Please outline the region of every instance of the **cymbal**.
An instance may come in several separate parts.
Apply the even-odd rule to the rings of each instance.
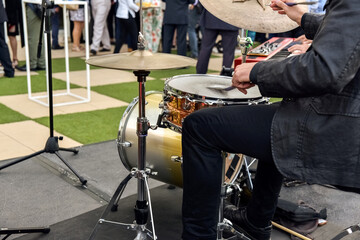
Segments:
[[[285,15],[278,14],[277,12],[272,10],[269,6],[265,6],[265,2],[266,3],[270,2],[270,0],[259,0],[262,4],[259,3],[258,0],[247,0],[243,1],[225,0],[200,0],[201,4],[212,14],[223,21],[240,28],[257,32],[266,33],[276,33],[285,32],[293,29],[299,26],[295,22],[290,19]],[[297,5],[306,10],[307,10],[307,6],[303,6]]]
[[[127,70],[154,70],[169,69],[186,67],[195,65],[196,61],[191,58],[173,54],[161,53],[153,53],[147,50],[136,50],[129,53],[122,53],[105,55],[96,57],[92,57],[85,62],[91,65],[106,68],[112,69]]]

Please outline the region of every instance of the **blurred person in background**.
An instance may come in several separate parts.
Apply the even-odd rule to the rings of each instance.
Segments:
[[[163,12],[161,8],[161,0],[150,0],[146,1],[143,1],[143,13],[142,11],[143,19],[143,34],[146,41],[145,45],[146,49],[152,52],[157,52],[160,44],[161,34],[161,28],[163,21]],[[139,0],[137,0],[136,3],[139,4]]]
[[[213,15],[205,9],[204,9],[200,20],[200,24],[203,30],[203,35],[202,39],[201,46],[196,67],[196,74],[206,74],[208,70],[209,60],[214,46],[217,38],[220,33],[221,37],[221,44],[223,48],[223,59],[222,66],[218,66],[220,70],[223,66],[230,69],[234,61],[235,49],[237,45],[237,40],[239,29],[234,26],[224,22]]]
[[[163,29],[163,53],[171,53],[172,42],[174,35],[175,29],[177,33],[176,36],[177,54],[179,55],[186,56],[187,48],[186,41],[186,37],[188,25],[188,5],[195,3],[195,0],[161,0],[166,3],[163,24],[164,22]]]
[[[45,44],[42,45],[41,54],[39,59],[37,55],[39,43],[39,37],[41,26],[42,7],[38,4],[28,3],[26,5],[26,16],[28,41],[29,53],[30,71],[46,70],[45,55]],[[21,71],[27,71],[26,65],[19,67],[18,65],[17,69]]]
[[[14,71],[10,58],[9,50],[7,44],[5,40],[4,28],[4,24],[7,20],[7,16],[2,1],[0,1],[0,63],[3,65],[4,69],[4,76],[7,77],[14,77]]]
[[[61,49],[65,48],[64,47],[59,45],[58,36],[60,24],[60,18],[61,8],[59,5],[55,5],[51,12],[51,19],[52,37],[52,49],[56,50]]]
[[[107,19],[111,6],[111,1],[107,0],[91,0],[91,6],[92,16],[94,21],[93,32],[92,43],[90,47],[91,49],[90,51],[92,55],[96,55],[99,50],[100,46],[100,41],[104,47],[99,51],[103,52],[110,51],[111,48],[110,39],[109,33],[107,25]]]
[[[70,19],[73,23],[74,24],[73,27],[72,35],[73,39],[72,51],[77,52],[83,51],[84,49],[84,47],[80,45],[80,41],[82,32],[84,28],[84,20],[85,18],[84,13],[85,15],[84,9],[84,5],[79,5],[79,8],[76,10],[69,10],[70,15]]]
[[[116,27],[116,42],[115,46],[114,53],[119,53],[123,44],[126,42],[128,36],[130,36],[131,42],[129,47],[133,50],[137,50],[137,41],[138,31],[135,19],[135,13],[139,11],[139,6],[134,3],[133,0],[117,0],[115,5]]]
[[[199,25],[200,19],[202,12],[203,8],[201,4],[198,0],[196,0],[194,4],[190,4],[189,7],[189,16],[188,31],[189,43],[191,52],[190,57],[197,59],[198,57],[198,38],[196,30]]]
[[[16,38],[20,33],[20,28],[22,33],[23,33],[22,24],[22,13],[21,0],[5,0],[6,12],[8,18],[7,25],[7,31],[11,49],[12,51],[12,65],[14,68],[18,66],[17,44],[17,40]],[[21,34],[22,38],[22,44],[24,44],[23,37]]]

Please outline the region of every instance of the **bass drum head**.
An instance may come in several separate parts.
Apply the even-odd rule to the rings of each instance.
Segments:
[[[182,171],[180,162],[175,162],[171,160],[173,156],[178,156],[180,160],[182,155],[181,146],[181,134],[168,128],[158,128],[154,130],[149,129],[146,139],[146,167],[157,173],[156,175],[150,175],[150,177],[160,181],[180,187],[182,187]],[[138,153],[138,138],[136,133],[136,129],[138,113],[138,99],[134,99],[125,111],[119,125],[117,144],[120,158],[125,167],[130,171],[132,168],[137,167]],[[156,123],[161,110],[158,105],[162,100],[162,94],[159,92],[147,92],[145,99],[146,100],[145,115],[151,124]],[[238,175],[243,162],[243,156],[240,154],[227,154],[226,158],[225,175],[225,182],[232,183]]]

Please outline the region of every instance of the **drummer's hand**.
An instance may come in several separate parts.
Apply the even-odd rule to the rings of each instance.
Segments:
[[[303,43],[301,44],[297,44],[292,46],[288,48],[288,51],[294,54],[301,54],[306,52],[310,46],[311,45],[307,43]]]
[[[253,67],[256,63],[244,63],[239,65],[235,68],[234,73],[232,79],[232,86],[236,87],[238,90],[245,94],[247,94],[247,90],[245,89],[248,89],[256,85],[252,83],[250,83],[250,73]]]
[[[294,39],[294,42],[301,42],[302,43],[308,40],[305,35],[305,34],[302,35]]]
[[[302,8],[297,5],[293,6],[288,6],[283,2],[295,2],[292,0],[272,0],[270,6],[274,11],[278,11],[279,14],[285,14],[291,19],[296,22],[300,27],[301,23],[301,19],[303,15],[306,12]]]

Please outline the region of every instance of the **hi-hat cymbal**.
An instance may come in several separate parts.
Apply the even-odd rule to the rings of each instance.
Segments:
[[[285,32],[293,29],[299,26],[285,15],[281,15],[274,11],[268,6],[265,6],[265,3],[261,4],[256,0],[235,1],[233,0],[200,0],[203,6],[211,13],[218,18],[232,25],[248,30],[264,33],[276,33]],[[271,0],[263,0],[262,2],[268,3]],[[308,8],[305,6],[301,6],[305,10]]]
[[[131,70],[154,70],[169,69],[186,67],[195,65],[196,61],[194,59],[186,57],[173,54],[159,53],[152,53],[147,50],[136,50],[129,53],[124,53],[105,55],[96,57],[92,57],[86,61],[89,64],[95,66],[112,69]]]

